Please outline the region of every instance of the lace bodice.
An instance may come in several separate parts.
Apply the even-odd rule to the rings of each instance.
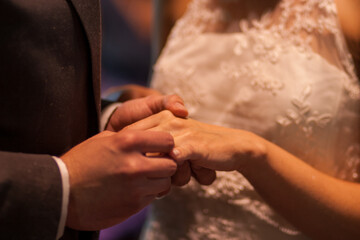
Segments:
[[[176,93],[184,99],[192,118],[205,122],[235,128],[239,128],[251,131],[275,143],[321,171],[336,177],[352,181],[359,181],[360,161],[360,89],[351,58],[338,22],[335,3],[331,0],[281,0],[272,6],[257,9],[253,7],[267,1],[253,0],[194,0],[190,5],[187,12],[177,23],[170,36],[167,44],[155,66],[152,86],[164,93]],[[198,185],[194,180],[187,186],[173,190],[169,196],[154,203],[151,216],[144,239],[305,239],[305,237],[277,214],[265,203],[243,176],[237,173],[218,173],[218,178],[213,185],[207,187]]]

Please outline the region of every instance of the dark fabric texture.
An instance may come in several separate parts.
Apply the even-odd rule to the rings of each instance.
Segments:
[[[59,156],[80,142],[97,133],[100,107],[100,38],[101,34],[100,23],[100,9],[99,0],[0,0],[0,198],[0,239],[55,239],[60,216],[62,193],[61,177],[57,165],[50,156],[54,155]],[[80,239],[81,233],[67,229],[63,239]]]
[[[60,216],[61,192],[59,188],[61,181],[56,163],[52,160],[50,156],[42,155],[19,154],[0,152],[0,239],[55,239]]]

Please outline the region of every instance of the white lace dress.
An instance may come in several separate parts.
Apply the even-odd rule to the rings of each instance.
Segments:
[[[258,17],[250,10],[255,6],[267,1],[251,0],[193,0],[186,13],[177,23],[156,65],[152,86],[165,94],[176,93],[183,98],[190,112],[190,117],[205,122],[229,127],[249,130],[275,143],[321,171],[336,177],[352,181],[359,181],[360,161],[360,99],[359,82],[354,72],[354,66],[338,23],[336,6],[333,0],[280,0],[273,9]],[[266,204],[242,175],[235,172],[218,172],[218,179],[210,186],[201,186],[193,180],[185,187],[173,189],[170,195],[154,203],[151,210],[151,215],[143,235],[145,240],[210,239],[307,239]]]

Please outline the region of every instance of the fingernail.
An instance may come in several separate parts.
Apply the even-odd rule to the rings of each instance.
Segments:
[[[187,111],[187,110],[184,105],[178,102],[177,101],[174,105],[174,107],[178,108],[178,109]]]
[[[173,149],[172,152],[175,157],[178,157],[180,155],[180,151],[177,149]]]

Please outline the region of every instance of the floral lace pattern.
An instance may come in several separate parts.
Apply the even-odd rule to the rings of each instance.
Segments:
[[[280,0],[275,9],[258,17],[252,14],[240,19],[231,17],[232,4],[251,3],[251,0],[193,0],[190,4],[187,13],[178,21],[160,58],[156,65],[152,86],[164,93],[176,93],[182,97],[190,111],[190,117],[210,123],[252,131],[275,143],[322,171],[342,179],[360,181],[360,89],[352,60],[346,46],[337,18],[336,6],[333,0]],[[243,176],[237,173],[219,173],[217,179],[212,186],[201,186],[194,181],[182,188],[173,190],[171,194],[155,203],[144,239],[168,240],[175,239],[307,239],[267,205]],[[225,2],[231,7],[225,8],[220,4]]]
[[[191,113],[196,111],[197,107],[201,106],[202,101],[203,97],[207,95],[207,92],[201,87],[196,85],[196,83],[189,81],[191,78],[195,70],[194,67],[189,67],[184,71],[177,69],[175,66],[170,68],[163,66],[155,65],[154,69],[158,75],[162,75],[163,78],[170,78],[174,81],[169,81],[165,83],[162,83],[161,89],[165,92],[170,92],[174,94],[177,94],[182,96],[185,91],[187,96],[186,101],[188,105],[188,111]],[[154,84],[153,87],[158,89],[161,87]]]
[[[288,109],[286,116],[278,117],[277,122],[284,127],[294,124],[300,128],[308,138],[313,134],[314,129],[319,127],[323,128],[330,122],[332,118],[331,114],[327,113],[323,113],[321,114],[317,111],[312,110],[310,104],[306,100],[311,93],[311,88],[312,87],[308,86],[301,92],[300,96],[294,98],[291,102],[294,108],[295,109]]]
[[[351,55],[348,51],[338,22],[336,6],[333,0],[282,0],[278,7],[281,14],[274,20],[269,13],[264,14],[258,19],[244,19],[239,22],[239,30],[257,41],[253,48],[253,52],[258,56],[260,60],[275,63],[280,55],[286,51],[289,47],[295,47],[310,58],[317,52],[322,55],[327,55],[312,45],[323,44],[317,41],[317,35],[324,35],[324,40],[331,41],[340,50],[339,53],[340,68],[345,70],[348,75],[344,80],[344,87],[352,98],[360,99],[360,90]],[[181,42],[183,38],[198,35],[202,33],[219,31],[216,26],[227,21],[228,10],[217,5],[215,0],[198,0],[190,3],[188,12],[182,19],[178,21],[169,38],[168,46],[164,51]],[[237,38],[238,42],[234,48],[234,54],[241,55],[242,49],[247,48],[248,44],[243,36]],[[279,45],[276,39],[288,39],[288,44]],[[241,0],[231,0],[227,2],[241,2]],[[228,0],[219,0],[225,2]]]
[[[222,72],[235,82],[236,82],[240,79],[246,78],[251,79],[250,84],[255,89],[260,89],[269,91],[276,96],[276,92],[284,87],[283,83],[277,79],[268,75],[263,74],[261,71],[258,71],[260,65],[259,61],[254,61],[240,66],[231,62],[223,62],[220,66]]]

